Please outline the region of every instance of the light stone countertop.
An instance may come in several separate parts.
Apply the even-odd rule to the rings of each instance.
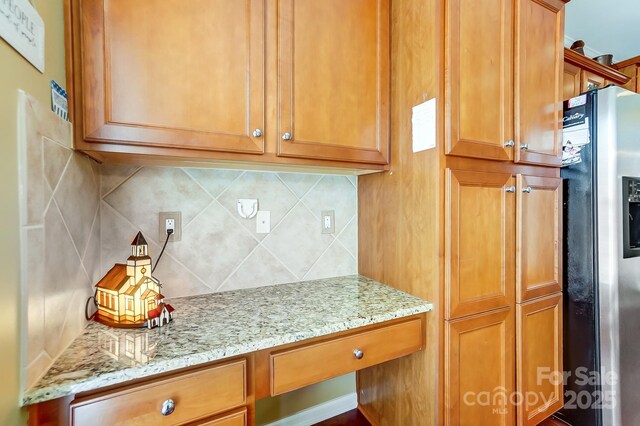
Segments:
[[[63,353],[35,386],[23,394],[22,405],[29,405],[179,369],[360,327],[429,311],[433,308],[430,303],[362,276],[354,275],[341,277],[172,299],[166,301],[175,307],[174,320],[168,325],[158,329],[113,329],[92,321],[84,331]]]

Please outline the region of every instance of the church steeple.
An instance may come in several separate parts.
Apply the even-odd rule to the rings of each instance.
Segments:
[[[132,257],[144,257],[148,256],[148,245],[142,233],[138,231],[138,233],[134,239],[131,244],[132,250]]]

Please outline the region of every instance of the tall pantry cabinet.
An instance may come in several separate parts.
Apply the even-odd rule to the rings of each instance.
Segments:
[[[563,385],[550,378],[562,369],[562,303],[561,166],[564,12],[563,0],[428,0],[426,5],[416,0],[399,0],[392,7],[392,49],[392,147],[390,173],[362,177],[359,181],[360,226],[359,272],[438,303],[438,317],[428,330],[428,340],[440,347],[434,365],[427,356],[414,355],[411,367],[423,375],[410,375],[392,364],[358,373],[360,403],[368,417],[380,424],[391,424],[401,402],[396,393],[379,391],[375,385],[398,391],[411,384],[429,390],[415,393],[410,412],[422,413],[430,424],[535,425],[563,407]],[[411,108],[432,97],[437,99],[437,149],[413,153],[411,141]],[[425,408],[428,391],[439,394],[438,414],[429,414]],[[424,424],[420,417],[407,412],[411,424]],[[365,210],[372,203],[382,207],[375,215]],[[432,31],[419,28],[418,22],[436,27]],[[442,59],[434,64],[427,56]],[[383,231],[390,226],[395,232]]]

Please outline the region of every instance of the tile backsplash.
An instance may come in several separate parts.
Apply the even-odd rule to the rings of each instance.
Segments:
[[[168,297],[173,297],[262,286],[296,281],[357,273],[357,201],[356,178],[346,176],[163,167],[136,167],[117,165],[102,165],[101,171],[101,270],[104,274],[114,263],[126,261],[130,240],[140,229],[149,243],[152,258],[156,259],[162,244],[158,234],[158,213],[166,211],[182,211],[182,241],[170,242],[154,275],[163,283],[163,293]],[[257,235],[255,218],[247,220],[240,217],[235,209],[238,198],[255,198],[259,200],[259,209],[271,211],[271,233]],[[335,210],[335,234],[321,234],[320,214],[322,210]]]
[[[93,282],[99,274],[100,233],[99,218],[99,169],[97,164],[71,149],[72,137],[70,124],[51,112],[48,106],[21,92],[19,96],[19,143],[21,250],[21,273],[23,301],[22,318],[22,341],[23,387],[28,388],[46,371],[53,361],[85,327],[86,322],[84,314],[85,303],[93,291]]]
[[[35,383],[86,325],[85,304],[94,291],[94,284],[116,263],[124,263],[130,252],[130,242],[138,231],[143,231],[155,263],[163,242],[158,235],[159,212],[182,212],[182,241],[170,242],[154,275],[162,281],[165,297],[177,297],[357,273],[357,180],[350,176],[166,167],[141,167],[121,165],[99,165],[82,154],[72,151],[72,126],[51,112],[49,107],[22,92],[19,98],[19,152],[21,208],[22,332],[23,388],[27,389]],[[238,198],[257,198],[260,210],[271,211],[271,233],[256,234],[256,219],[243,219],[237,214],[236,203]],[[335,234],[322,234],[320,215],[323,210],[335,210]]]

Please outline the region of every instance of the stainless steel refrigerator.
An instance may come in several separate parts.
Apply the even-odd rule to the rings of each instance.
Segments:
[[[604,425],[640,425],[640,95],[613,86],[584,94],[565,102],[564,118],[565,138],[563,145],[566,165],[562,169],[564,201],[564,332],[565,407],[557,416],[575,426]]]

